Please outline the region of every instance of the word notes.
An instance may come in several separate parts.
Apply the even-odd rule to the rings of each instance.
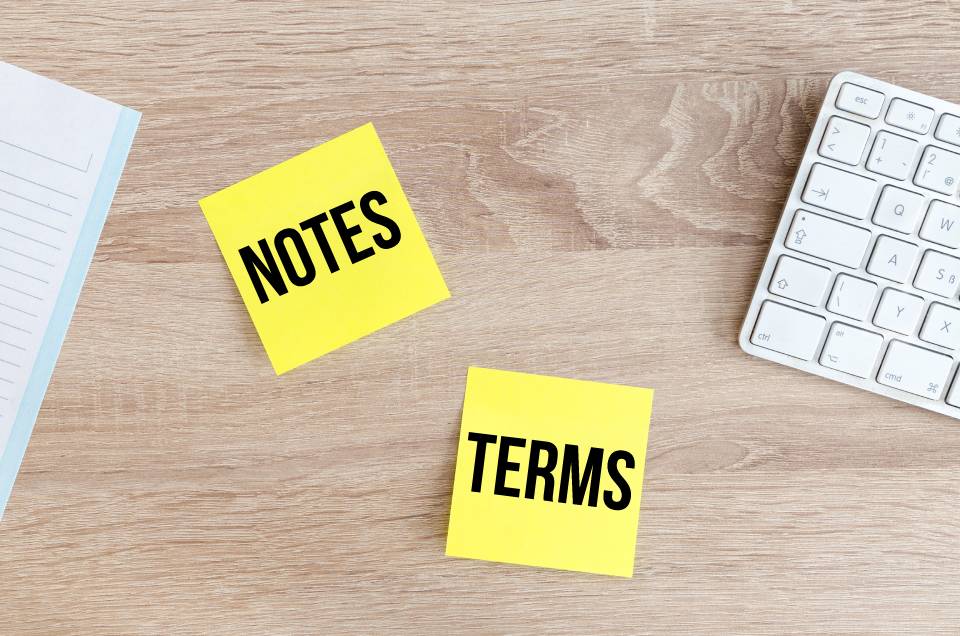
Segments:
[[[140,113],[5,63],[0,63],[0,515],[5,507],[88,268],[139,121]]]
[[[449,297],[448,290],[372,124],[367,124],[201,200],[200,204],[277,375],[283,373]]]
[[[471,367],[468,372],[445,554],[451,556],[632,577],[643,473],[653,392],[647,389]]]

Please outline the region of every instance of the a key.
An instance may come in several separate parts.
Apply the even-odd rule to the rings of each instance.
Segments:
[[[868,170],[899,180],[904,180],[909,177],[911,167],[914,161],[919,145],[915,140],[883,131],[877,134],[869,157],[865,165]]]
[[[940,303],[932,303],[925,319],[919,335],[920,339],[938,345],[952,349],[960,349],[960,310]]]
[[[863,378],[870,377],[884,338],[879,334],[856,328],[840,323],[834,323],[831,328],[819,360],[821,365]]]
[[[882,235],[877,240],[867,267],[869,273],[901,283],[908,279],[919,248],[914,244]]]
[[[923,196],[919,194],[889,185],[883,188],[873,216],[873,222],[877,224],[899,232],[908,234],[912,233],[915,227],[920,213],[923,200]]]
[[[935,133],[935,137],[942,141],[956,145],[960,145],[960,117],[948,114],[943,114],[940,120]]]
[[[870,133],[870,127],[844,118],[833,116],[828,122],[819,149],[819,155],[851,165],[858,165]]]
[[[870,231],[801,209],[797,211],[785,242],[787,248],[852,268],[859,266],[871,237]]]
[[[876,379],[882,384],[900,389],[916,395],[935,400],[939,399],[947,382],[952,362],[950,357],[900,341],[895,340],[890,343]]]
[[[882,328],[906,335],[912,334],[922,313],[924,301],[921,297],[905,293],[892,288],[886,288],[882,295],[873,320],[874,324]]]
[[[914,287],[948,298],[955,297],[960,287],[960,259],[929,249],[924,255],[914,281]]]
[[[822,317],[770,301],[765,301],[761,308],[751,339],[752,344],[805,360],[811,360],[815,354],[826,320]]]
[[[816,265],[787,256],[781,256],[770,282],[769,291],[774,294],[795,300],[802,303],[814,306],[818,306],[824,295],[830,276],[830,270],[824,267]]]
[[[801,197],[804,202],[859,219],[866,218],[871,208],[877,184],[874,180],[818,163],[813,166]]]
[[[949,247],[954,248],[960,247],[960,207],[949,204],[935,199],[930,205],[919,235],[923,239]]]
[[[960,155],[934,146],[926,146],[914,178],[914,184],[951,196],[957,192],[957,179],[960,174]]]
[[[884,121],[894,126],[920,134],[925,134],[931,126],[934,116],[934,111],[930,108],[901,99],[896,98],[891,101]]]
[[[860,321],[866,320],[868,316],[876,295],[877,287],[875,283],[843,274],[838,274],[835,283],[826,307],[831,312]]]
[[[836,101],[837,108],[869,118],[874,119],[878,116],[883,105],[884,97],[882,93],[847,82],[842,85]]]

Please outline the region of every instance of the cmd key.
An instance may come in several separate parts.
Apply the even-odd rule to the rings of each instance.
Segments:
[[[939,399],[948,381],[953,360],[948,356],[897,340],[890,343],[876,380],[882,384],[900,389],[916,395],[935,400]]]

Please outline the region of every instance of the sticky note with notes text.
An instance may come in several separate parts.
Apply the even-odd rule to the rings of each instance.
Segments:
[[[445,554],[452,556],[629,577],[633,572],[643,473],[653,393],[650,389],[472,367],[468,371]]]
[[[360,127],[205,198],[199,202],[276,373],[281,374],[443,300],[450,294],[372,123]]]

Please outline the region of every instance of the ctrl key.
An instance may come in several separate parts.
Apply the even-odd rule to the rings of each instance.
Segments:
[[[877,381],[884,385],[900,389],[916,395],[934,400],[938,400],[942,394],[947,381],[952,362],[950,357],[900,341],[895,340],[890,343],[877,376]]]
[[[826,320],[820,316],[802,311],[771,301],[765,301],[760,310],[751,339],[751,344],[804,360],[812,360],[820,341]]]

